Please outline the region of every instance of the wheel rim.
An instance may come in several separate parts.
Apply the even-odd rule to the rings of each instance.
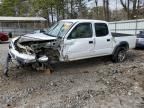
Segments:
[[[120,62],[124,61],[124,60],[126,56],[126,52],[123,50],[121,51],[120,51],[118,55],[118,59]]]

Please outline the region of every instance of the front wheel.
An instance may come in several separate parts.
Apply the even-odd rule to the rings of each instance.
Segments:
[[[112,54],[112,61],[115,62],[123,62],[126,58],[127,52],[126,48],[123,47],[119,47],[114,54],[113,56]]]

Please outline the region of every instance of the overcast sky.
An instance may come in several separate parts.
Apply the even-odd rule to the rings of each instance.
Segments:
[[[110,8],[114,10],[115,8],[116,10],[116,5],[119,10],[120,8],[121,10],[122,6],[120,2],[120,0],[109,0],[110,4],[109,5]],[[85,0],[86,4],[87,2],[87,7],[91,7],[90,8],[97,6],[95,4],[95,0]],[[98,0],[98,5],[101,6],[103,5],[103,0]],[[141,4],[143,4],[144,6],[144,0],[141,0]],[[117,6],[116,4],[117,1]],[[126,0],[126,1],[127,1],[128,0]],[[88,3],[88,1],[89,1],[89,2]]]
[[[93,8],[91,7],[95,7],[95,0],[89,0],[89,3],[88,0],[85,0],[85,2],[86,2],[88,7]],[[109,5],[111,9],[116,9],[116,0],[110,0],[110,4]],[[119,9],[123,7],[121,5],[119,1],[119,0],[117,0],[117,6]],[[102,5],[103,0],[99,0],[98,3],[98,5],[102,6],[103,4]]]

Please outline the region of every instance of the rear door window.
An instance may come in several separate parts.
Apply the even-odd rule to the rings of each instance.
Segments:
[[[106,36],[110,33],[109,32],[107,24],[103,23],[95,23],[95,27],[96,37],[101,37]]]

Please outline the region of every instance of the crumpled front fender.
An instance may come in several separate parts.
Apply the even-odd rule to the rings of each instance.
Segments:
[[[14,59],[19,62],[23,64],[36,62],[36,61],[35,57],[36,59],[35,55],[29,55],[20,53],[14,49],[10,49],[9,52],[9,53],[13,59]]]

